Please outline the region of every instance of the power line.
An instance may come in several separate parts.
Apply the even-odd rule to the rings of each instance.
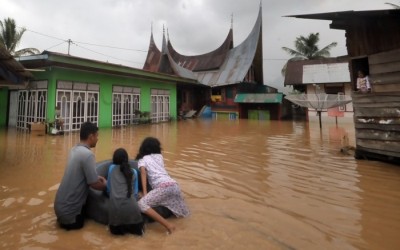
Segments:
[[[58,46],[67,42],[65,41],[62,42],[56,45],[50,47],[44,50],[48,50]]]
[[[27,31],[41,35],[47,37],[63,41],[67,42],[71,42],[83,44],[100,47],[103,47],[116,49],[132,51],[143,52],[148,52],[147,50],[143,50],[126,48],[119,47],[106,45],[97,44],[84,42],[78,41],[73,41],[70,39],[64,39],[48,35],[35,31],[26,28],[20,27],[17,28],[25,29]]]
[[[124,61],[137,64],[144,64],[142,63],[136,62],[128,60],[118,58],[108,55],[107,55],[103,53],[98,52],[82,46],[77,44],[78,43],[73,43],[75,46],[76,44],[76,46],[81,48],[92,52],[97,54],[105,56],[111,58],[122,61]]]
[[[48,35],[38,32],[25,28],[21,27],[17,27],[23,29],[25,29],[27,31],[38,34],[44,36],[58,40],[64,41],[68,41],[65,39],[63,39]]]
[[[131,63],[142,64],[142,63],[135,62],[123,59],[118,58],[98,52],[82,46],[77,44],[83,44],[93,46],[108,48],[123,50],[130,51],[142,52],[146,53],[149,51],[145,50],[135,49],[125,48],[113,46],[97,44],[78,41],[74,41],[70,39],[64,39],[49,35],[45,34],[25,28],[19,27],[17,25],[17,27],[33,33],[47,37],[58,40],[63,41],[62,43],[53,46],[45,50],[48,50],[55,47],[56,47],[64,43],[68,43],[68,53],[69,55],[70,45],[72,44],[92,52],[98,54],[118,60],[129,62]],[[264,61],[286,61],[290,59],[270,58],[263,58]]]
[[[117,49],[132,51],[144,52],[148,52],[144,50],[131,49],[118,47],[112,46],[104,45],[89,43],[73,41],[70,39],[63,39],[56,37],[48,35],[35,31],[25,28],[20,27],[16,26],[19,28],[24,29],[27,31],[40,35],[50,38],[62,41],[63,42],[53,46],[45,50],[48,50],[55,47],[56,47],[64,43],[68,43],[68,56],[70,53],[70,45],[73,44],[81,48],[92,52],[98,54],[111,58],[122,61],[124,61],[137,64],[144,64],[142,63],[136,62],[118,58],[98,52],[82,46],[77,43],[84,44],[94,46],[110,48]]]
[[[102,45],[90,43],[81,42],[77,41],[73,41],[76,43],[84,44],[89,45],[101,47],[111,48],[115,49],[126,50],[131,51],[146,52],[146,53],[149,51],[145,50],[133,49],[125,48],[110,46],[106,45]]]

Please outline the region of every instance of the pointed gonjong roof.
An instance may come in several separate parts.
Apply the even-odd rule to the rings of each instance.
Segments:
[[[170,41],[169,37],[166,39],[164,30],[163,35],[162,51],[160,51],[154,43],[153,33],[151,33],[149,49],[145,64],[144,65],[144,70],[173,74],[187,78],[195,79],[200,83],[211,87],[235,84],[243,81],[250,68],[253,67],[255,77],[258,83],[263,83],[262,52],[262,11],[260,6],[258,17],[252,30],[246,39],[237,47],[233,47],[233,29],[231,27],[225,40],[218,48],[213,51],[204,54],[191,56],[183,55],[177,52]]]

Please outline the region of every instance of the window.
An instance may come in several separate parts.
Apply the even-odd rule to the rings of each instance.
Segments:
[[[169,90],[153,89],[151,91],[151,121],[153,122],[157,122],[168,121],[170,117],[170,94]]]
[[[29,83],[30,90],[22,90],[18,91],[18,105],[17,122],[16,127],[26,129],[28,123],[37,122],[43,122],[46,120],[47,110],[47,81],[34,81]]]
[[[99,85],[95,84],[78,82],[64,81],[58,81],[57,83],[56,106],[60,106],[61,116],[64,122],[63,125],[63,131],[74,131],[79,130],[82,123],[88,121],[98,125],[98,114],[99,106],[98,102],[99,98]]]
[[[363,71],[365,75],[369,75],[369,64],[368,57],[361,57],[359,58],[353,59],[351,62],[351,70],[352,70],[351,74],[353,85],[353,90],[356,90],[356,84],[358,75],[358,71]]]
[[[113,86],[113,93],[112,122],[112,126],[121,126],[130,124],[135,123],[138,118],[135,111],[140,111],[140,88],[130,87],[117,86]]]

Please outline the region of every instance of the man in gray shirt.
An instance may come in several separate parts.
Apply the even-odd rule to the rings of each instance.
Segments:
[[[103,176],[98,176],[96,169],[96,163],[94,153],[89,149],[95,147],[98,140],[98,127],[94,124],[90,122],[86,122],[81,125],[80,132],[80,143],[73,147],[70,152],[68,158],[68,162],[61,182],[56,195],[54,205],[54,209],[59,223],[61,227],[67,230],[82,228],[84,224],[83,207],[86,201],[90,187],[99,190],[104,190],[106,187],[106,181]]]

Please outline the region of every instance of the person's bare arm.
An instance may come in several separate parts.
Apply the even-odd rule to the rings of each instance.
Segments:
[[[141,179],[142,185],[143,195],[144,197],[147,193],[147,173],[145,167],[141,167],[140,169]]]
[[[152,218],[156,221],[163,225],[167,230],[169,234],[176,230],[176,226],[170,223],[164,218],[155,211],[154,209],[150,208],[148,210],[144,211],[144,213]]]
[[[102,191],[106,188],[106,184],[107,182],[105,178],[101,176],[98,176],[98,181],[89,185],[91,188]]]

